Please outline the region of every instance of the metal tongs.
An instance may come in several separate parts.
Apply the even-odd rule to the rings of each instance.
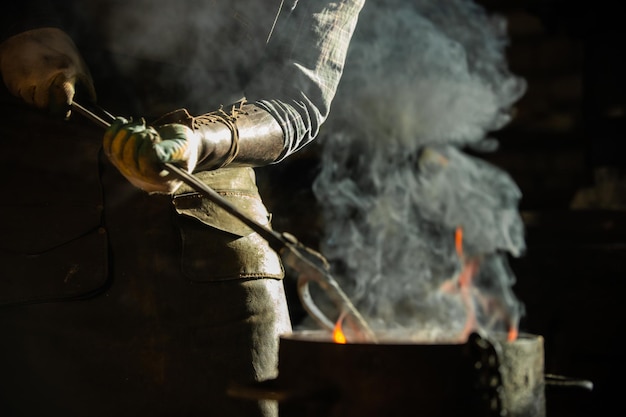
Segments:
[[[288,233],[279,233],[251,219],[218,193],[191,174],[171,163],[164,163],[164,169],[177,178],[236,218],[264,238],[275,251],[279,253],[285,265],[289,266],[298,274],[297,285],[298,294],[303,307],[307,312],[321,327],[330,331],[334,331],[337,321],[344,319],[350,324],[351,332],[344,332],[348,342],[362,342],[377,343],[376,336],[362,316],[329,272],[328,264],[322,255],[300,243],[294,236]],[[309,282],[316,282],[340,311],[340,319],[332,321],[320,310],[314,302],[309,290]],[[103,117],[74,101],[72,105],[73,111],[87,118],[102,128],[108,128],[115,119],[113,115],[105,110],[98,108]]]

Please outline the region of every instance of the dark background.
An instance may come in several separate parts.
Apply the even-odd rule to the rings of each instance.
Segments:
[[[528,81],[528,90],[515,107],[515,118],[508,126],[492,135],[500,141],[500,148],[492,153],[479,155],[510,173],[523,192],[520,210],[526,225],[527,254],[510,260],[518,281],[514,290],[526,307],[526,314],[521,323],[520,330],[544,336],[546,373],[593,381],[594,389],[546,387],[547,417],[624,415],[621,369],[624,361],[620,344],[623,322],[622,303],[626,273],[626,182],[623,177],[626,166],[626,85],[623,58],[625,21],[618,2],[481,0],[476,2],[493,12],[507,17],[511,42],[508,51],[510,70]],[[283,164],[259,170],[262,193],[274,216],[273,225],[276,230],[291,232],[307,245],[317,248],[321,233],[319,214],[311,188],[318,167],[318,148],[313,144]],[[286,279],[295,324],[304,316],[294,291],[293,280]]]

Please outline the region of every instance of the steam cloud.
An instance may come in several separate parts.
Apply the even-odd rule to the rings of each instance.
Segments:
[[[332,265],[333,275],[373,327],[407,332],[421,338],[448,339],[467,331],[468,310],[477,316],[474,329],[485,332],[506,331],[509,326],[516,328],[524,309],[511,290],[516,279],[508,266],[508,256],[520,256],[525,250],[523,227],[517,208],[521,193],[512,179],[500,169],[463,152],[464,147],[493,151],[498,143],[487,135],[510,122],[512,105],[525,93],[525,81],[509,72],[504,51],[508,43],[505,19],[488,15],[482,7],[468,0],[367,2],[351,46],[342,82],[321,139],[322,166],[313,188],[323,210],[325,233],[320,249]],[[469,303],[455,283],[470,261],[480,266],[473,278]],[[455,247],[455,232],[459,227],[463,233],[463,255]]]

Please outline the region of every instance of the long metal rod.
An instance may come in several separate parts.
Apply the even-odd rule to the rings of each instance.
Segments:
[[[309,297],[308,286],[309,281],[317,282],[326,292],[337,306],[350,315],[361,333],[357,336],[360,342],[376,342],[376,336],[360,313],[326,269],[305,255],[308,251],[293,237],[288,238],[283,234],[278,233],[250,218],[218,193],[191,174],[171,163],[165,163],[165,169],[196,191],[204,196],[238,219],[266,240],[275,251],[282,254],[283,259],[287,261],[301,273],[299,283],[302,298]],[[110,127],[115,117],[104,110],[100,109],[111,121],[111,123],[78,103],[74,101],[72,105],[73,110],[105,129]],[[332,325],[311,301],[303,300],[303,305],[316,320],[324,327],[331,327]]]

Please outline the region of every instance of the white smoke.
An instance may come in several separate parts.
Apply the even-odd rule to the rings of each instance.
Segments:
[[[483,8],[468,0],[391,1],[366,3],[351,46],[344,75],[321,139],[322,169],[313,186],[323,212],[325,234],[320,249],[333,266],[334,276],[372,326],[428,332],[430,337],[445,338],[463,331],[468,319],[467,299],[458,292],[441,289],[456,280],[471,260],[480,266],[473,278],[471,307],[479,320],[474,330],[499,331],[516,326],[524,309],[511,290],[515,279],[508,266],[507,256],[520,256],[525,248],[522,222],[517,210],[521,193],[512,179],[504,171],[464,152],[465,147],[494,150],[497,143],[487,135],[509,123],[513,105],[525,93],[525,81],[508,71],[505,52],[508,42],[505,19],[487,14]],[[463,232],[463,254],[454,246],[457,229]]]

